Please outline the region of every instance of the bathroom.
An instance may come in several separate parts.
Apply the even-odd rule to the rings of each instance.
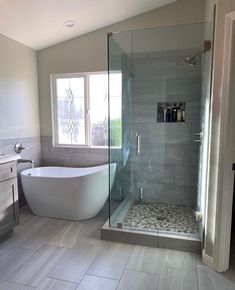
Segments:
[[[183,287],[200,290],[197,281],[218,268],[210,261],[214,254],[211,235],[216,226],[208,226],[206,220],[213,203],[208,204],[208,158],[212,151],[209,146],[211,127],[217,123],[212,121],[212,89],[215,22],[212,0],[169,0],[152,4],[148,0],[144,10],[139,1],[127,4],[130,13],[116,19],[106,1],[108,21],[87,30],[81,26],[81,19],[71,15],[71,7],[65,5],[66,15],[57,15],[53,28],[47,27],[52,19],[45,20],[44,4],[38,4],[39,14],[32,5],[32,15],[41,15],[41,28],[25,15],[25,3],[14,10],[16,19],[10,31],[4,26],[0,32],[0,110],[0,190],[3,194],[0,212],[0,290],[57,289],[164,289],[164,283],[179,283]],[[6,15],[11,5],[5,1],[2,13]],[[94,3],[89,9],[97,9],[101,16],[103,9]],[[230,283],[222,276],[217,276],[225,283]],[[26,21],[19,20],[24,14]]]

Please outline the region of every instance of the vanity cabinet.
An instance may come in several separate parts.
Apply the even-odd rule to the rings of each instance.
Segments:
[[[12,161],[5,163],[0,163],[0,236],[1,236],[11,231],[19,222],[19,217],[18,194],[17,176],[16,165],[16,161]]]

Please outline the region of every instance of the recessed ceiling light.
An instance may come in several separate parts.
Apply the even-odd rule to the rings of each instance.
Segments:
[[[64,26],[68,28],[71,28],[75,26],[76,21],[74,20],[68,20],[64,22]]]

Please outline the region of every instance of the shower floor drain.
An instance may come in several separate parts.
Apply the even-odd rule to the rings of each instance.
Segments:
[[[167,217],[158,217],[157,215],[156,220],[161,221],[167,221],[168,220]]]

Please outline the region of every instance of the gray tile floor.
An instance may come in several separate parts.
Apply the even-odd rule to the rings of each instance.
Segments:
[[[0,290],[52,289],[57,290],[75,289],[82,290],[93,290],[97,289],[108,290],[116,289],[141,290],[155,289],[160,290],[230,290],[235,289],[235,285],[227,278],[212,271],[203,265],[199,255],[190,253],[110,242],[100,240],[100,228],[106,220],[106,215],[102,212],[95,218],[87,221],[77,222],[45,218],[32,215],[26,207],[20,214],[20,224],[15,228],[15,232],[0,242]]]

